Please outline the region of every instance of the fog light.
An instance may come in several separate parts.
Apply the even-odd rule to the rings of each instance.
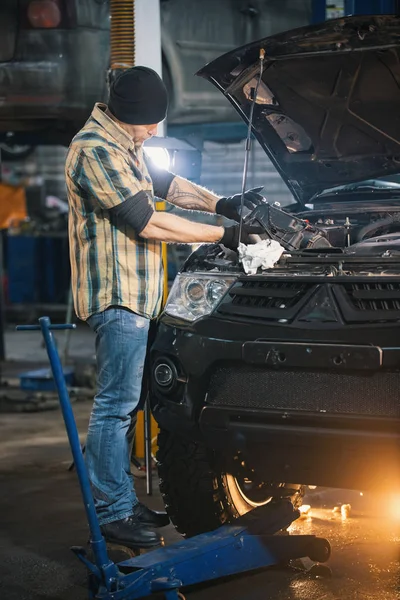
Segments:
[[[157,384],[162,387],[170,387],[174,380],[174,372],[170,365],[164,363],[160,363],[155,367],[154,372],[154,377]]]

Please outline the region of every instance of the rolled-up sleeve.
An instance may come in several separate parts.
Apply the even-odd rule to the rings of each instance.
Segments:
[[[92,201],[96,203],[103,209],[110,209],[119,205],[124,202],[133,198],[142,190],[140,183],[127,163],[121,157],[117,152],[101,147],[94,147],[92,148],[86,148],[81,151],[78,183],[81,188],[90,195]]]

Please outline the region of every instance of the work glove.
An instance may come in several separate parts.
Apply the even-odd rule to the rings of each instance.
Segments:
[[[224,234],[220,241],[224,246],[232,250],[237,251],[239,242],[246,244],[251,244],[256,242],[249,237],[252,235],[258,235],[266,232],[261,226],[248,225],[243,223],[242,227],[241,236],[241,240],[239,240],[240,225],[238,224],[224,228]]]
[[[239,222],[241,217],[240,213],[242,196],[241,193],[230,197],[224,197],[219,200],[216,205],[216,213],[232,220]],[[257,187],[249,190],[244,193],[244,206],[251,211],[257,206],[264,202],[263,196],[258,193],[264,188],[262,187]]]

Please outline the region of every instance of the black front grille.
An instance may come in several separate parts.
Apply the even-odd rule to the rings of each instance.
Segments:
[[[396,282],[371,283],[368,282],[364,283],[350,283],[343,286],[351,303],[356,310],[363,311],[400,311],[400,283]]]
[[[237,319],[248,318],[273,322],[292,323],[298,320],[302,322],[310,321],[356,323],[379,322],[400,322],[400,281],[385,281],[381,278],[377,281],[350,281],[345,281],[341,278],[333,278],[329,280],[277,280],[254,276],[239,279],[224,297],[215,312],[223,317]]]
[[[240,280],[233,285],[218,308],[218,312],[222,314],[239,315],[276,320],[292,318],[298,310],[300,302],[309,296],[311,290],[315,287],[313,283],[292,281],[272,281],[249,278],[245,280]]]
[[[269,410],[269,409],[297,411],[324,412],[334,414],[346,414],[382,417],[400,418],[400,373],[383,371],[371,373],[357,373],[287,370],[276,370],[250,365],[221,364],[212,372],[207,402],[212,405]]]
[[[246,281],[239,287],[233,289],[230,294],[232,298],[232,304],[235,306],[246,306],[262,308],[290,308],[296,305],[299,300],[303,297],[308,288],[307,283],[285,282],[272,282]]]

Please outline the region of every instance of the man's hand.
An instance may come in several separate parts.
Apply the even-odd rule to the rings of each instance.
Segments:
[[[242,198],[242,194],[237,194],[233,196],[221,198],[217,203],[215,212],[231,220],[240,221],[240,213]],[[257,206],[263,202],[263,198],[259,193],[264,187],[257,187],[244,192],[244,206],[252,211]]]
[[[224,235],[219,242],[228,248],[236,251],[240,242],[246,244],[256,243],[254,241],[250,236],[260,234],[265,232],[263,228],[259,226],[253,226],[245,224],[242,225],[241,238],[239,241],[240,226],[239,224],[224,228]]]

